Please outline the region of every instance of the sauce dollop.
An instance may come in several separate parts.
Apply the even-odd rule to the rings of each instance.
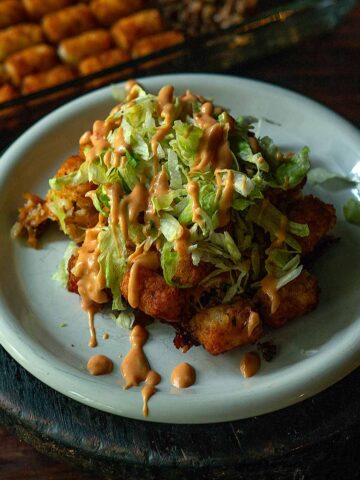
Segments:
[[[196,374],[195,370],[192,366],[187,363],[182,363],[177,365],[172,372],[171,377],[171,383],[174,387],[179,388],[187,388],[194,384],[196,380]]]
[[[111,373],[113,369],[113,364],[112,360],[107,357],[103,355],[95,355],[91,357],[90,358],[87,364],[87,369],[91,375],[102,375]]]

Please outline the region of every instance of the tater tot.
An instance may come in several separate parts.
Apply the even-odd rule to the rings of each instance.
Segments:
[[[130,60],[129,55],[125,52],[119,49],[113,49],[103,52],[98,55],[86,58],[80,62],[79,67],[79,71],[81,75],[87,75],[101,70]]]
[[[71,239],[78,243],[83,240],[86,228],[91,228],[95,226],[98,220],[98,212],[93,205],[91,198],[86,196],[87,192],[96,188],[95,184],[88,182],[75,186],[70,186],[66,185],[57,190],[49,190],[46,198],[48,208],[50,212],[50,218],[59,222],[58,211],[56,207],[54,211],[53,205],[62,205],[62,210],[65,216],[64,222],[66,226],[66,230]],[[58,177],[67,175],[77,170],[83,162],[83,158],[77,155],[73,155],[68,158],[60,167],[55,176]]]
[[[119,20],[115,24],[112,28],[112,34],[117,45],[125,50],[130,50],[133,45],[138,39],[161,32],[163,29],[163,23],[162,18],[158,10],[154,9],[148,9]]]
[[[30,17],[35,19],[39,19],[44,15],[51,12],[55,11],[68,6],[75,2],[73,0],[23,0],[23,3]]]
[[[271,326],[276,328],[281,327],[291,320],[306,314],[315,309],[318,303],[320,290],[317,279],[304,269],[298,277],[278,290],[279,299],[280,303],[275,312],[271,312],[271,307],[272,303],[267,293],[260,288],[253,299],[258,308],[264,321]]]
[[[0,105],[5,102],[12,100],[19,96],[19,94],[15,87],[8,83],[5,83],[0,89]],[[0,119],[6,117],[6,126],[9,127],[9,116],[11,116],[11,121],[13,120],[13,116],[17,114],[20,108],[16,106],[15,107],[11,107],[0,109]],[[0,132],[2,128],[0,124]]]
[[[18,23],[26,20],[26,12],[24,8],[21,3],[15,0],[6,0],[0,3],[0,28],[4,28]]]
[[[49,221],[49,212],[46,205],[46,202],[41,198],[36,195],[29,193],[25,193],[23,196],[25,200],[24,206],[18,209],[19,214],[18,216],[18,220],[11,230],[12,236],[16,238],[22,236],[26,238],[29,245],[34,248],[38,248],[38,241],[40,236],[44,232]]]
[[[27,47],[41,43],[43,39],[43,36],[41,27],[35,24],[20,24],[0,31],[0,61],[4,60],[8,56],[13,53]]]
[[[14,85],[19,85],[24,77],[29,74],[44,71],[49,69],[56,65],[58,61],[55,49],[49,45],[41,44],[20,51],[8,57],[5,63],[5,68]]]
[[[190,255],[185,256],[181,256],[177,264],[176,270],[174,275],[172,279],[176,284],[181,285],[188,285],[197,286],[201,280],[205,278],[208,273],[210,273],[209,264],[202,262],[197,266],[193,265],[192,259]]]
[[[1,63],[0,66],[0,86],[4,85],[8,80],[8,76],[4,66]]]
[[[47,14],[42,21],[43,30],[50,41],[56,43],[65,38],[71,37],[96,27],[96,21],[89,7],[84,4],[80,4],[52,13]]]
[[[49,88],[58,84],[66,82],[76,78],[71,68],[67,66],[63,65],[58,66],[45,72],[26,76],[23,81],[21,90],[24,95],[33,93],[43,89]]]
[[[246,299],[242,299],[233,304],[227,305],[225,304],[202,310],[193,317],[188,324],[184,325],[186,331],[210,353],[216,355],[223,353],[241,345],[255,342],[262,335],[262,323],[260,317],[254,309],[251,302]]]
[[[140,269],[138,289],[139,293],[139,309],[146,314],[156,318],[160,318],[169,322],[178,322],[181,318],[181,313],[185,299],[184,290],[169,286],[165,281],[162,275],[142,267]],[[128,270],[125,274],[121,283],[121,292],[126,299],[128,298],[130,273]]]
[[[335,226],[336,220],[336,211],[332,204],[326,204],[316,197],[309,195],[302,198],[297,199],[291,206],[288,212],[288,218],[292,221],[308,225],[310,233],[305,237],[295,237],[301,247],[303,255],[307,255],[313,252],[316,247]]]
[[[138,58],[152,53],[175,45],[184,42],[184,35],[180,32],[172,31],[168,31],[154,35],[143,38],[134,43],[132,50],[132,54],[134,58]]]
[[[91,8],[98,21],[102,24],[107,26],[111,25],[114,21],[120,18],[131,14],[144,7],[145,0],[93,0],[90,5],[90,9]]]
[[[81,59],[98,54],[112,47],[112,39],[110,34],[105,30],[99,29],[88,32],[82,34],[62,41],[59,46],[58,53],[64,62],[77,65]]]
[[[18,93],[16,89],[10,84],[4,84],[0,89],[0,103],[2,103],[13,99],[17,97]]]

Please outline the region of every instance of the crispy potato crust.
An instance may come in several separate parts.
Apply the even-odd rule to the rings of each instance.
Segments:
[[[68,275],[67,289],[69,292],[78,293],[78,284],[77,286],[78,279],[72,272],[72,270],[76,263],[77,257],[78,256],[72,255],[69,260],[67,267]]]
[[[306,182],[306,177],[298,185],[291,189],[285,190],[278,188],[269,188],[264,192],[264,196],[275,206],[281,210],[286,209],[290,202],[293,202],[301,198],[302,194],[302,189]]]
[[[309,195],[295,201],[288,212],[288,218],[295,222],[308,224],[310,232],[309,236],[304,238],[297,237],[297,240],[301,246],[303,255],[307,255],[313,252],[316,247],[334,227],[336,222],[336,215],[335,208],[330,204],[326,204],[316,197]]]
[[[27,237],[27,241],[30,246],[37,249],[39,238],[44,231],[49,221],[49,213],[45,201],[36,195],[27,192],[24,196],[26,201],[23,207],[19,208],[18,220],[15,224],[12,230],[12,236],[17,237],[22,236]]]
[[[47,201],[51,211],[51,202],[55,199],[62,201],[64,209],[66,213],[65,223],[67,232],[71,239],[78,243],[84,238],[85,229],[94,227],[98,220],[98,212],[94,207],[91,199],[85,196],[87,192],[96,188],[96,185],[87,182],[77,186],[65,186],[59,190],[49,190],[47,197]],[[79,156],[75,155],[68,158],[60,167],[55,176],[58,177],[67,175],[78,169],[84,160]],[[58,220],[54,213],[52,213],[52,220]]]
[[[176,284],[183,285],[197,285],[208,274],[211,269],[211,264],[201,263],[197,266],[193,265],[192,260],[190,255],[188,256],[182,256],[179,261],[176,270],[173,280]]]
[[[301,274],[294,280],[283,287],[278,292],[280,299],[280,304],[277,310],[271,314],[271,301],[267,294],[264,293],[262,289],[258,290],[255,296],[254,301],[261,314],[262,319],[271,326],[277,328],[285,325],[288,321],[306,314],[315,309],[318,303],[320,291],[317,279],[307,271],[303,270]]]
[[[83,162],[83,160],[80,156],[76,155],[72,155],[65,160],[58,170],[55,175],[55,177],[59,177],[67,175],[79,169],[79,168]]]
[[[138,287],[140,300],[138,308],[149,316],[172,322],[176,322],[180,321],[185,298],[182,289],[171,287],[167,284],[162,276],[158,273],[140,266],[139,273],[139,283]],[[125,273],[121,286],[121,293],[127,300],[128,296],[128,288],[130,271]]]
[[[191,335],[210,353],[214,355],[218,355],[241,345],[255,342],[262,335],[262,327],[260,318],[257,314],[252,305],[251,301],[244,299],[240,299],[236,303],[228,305],[221,305],[203,310],[195,315],[190,321],[187,327]],[[255,323],[250,320],[255,318]]]

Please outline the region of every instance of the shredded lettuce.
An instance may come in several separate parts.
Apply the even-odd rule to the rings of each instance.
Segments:
[[[120,286],[123,276],[127,269],[127,258],[125,242],[119,226],[117,225],[112,225],[103,228],[103,229],[99,234],[99,242],[100,254],[98,258],[99,263],[106,280],[106,287],[111,289],[113,299],[112,308],[115,310],[123,310],[125,307],[120,290]]]
[[[87,192],[86,196],[92,199],[93,204],[97,211],[101,213],[104,217],[108,217],[110,206],[110,200],[105,188],[104,185],[100,185],[96,190],[92,190],[88,192]]]
[[[329,170],[322,167],[311,168],[307,175],[307,182],[311,185],[323,184],[328,181],[334,179],[343,181],[347,182],[351,184],[355,182],[348,177],[349,176],[342,175]]]
[[[203,130],[200,128],[194,125],[182,122],[181,120],[176,120],[173,127],[175,135],[175,140],[170,141],[170,145],[176,153],[183,164],[190,166],[194,163],[195,158],[198,148],[200,140],[203,134]]]
[[[128,308],[127,310],[121,311],[116,314],[111,314],[112,319],[115,321],[116,325],[124,329],[130,330],[132,327],[135,321],[135,316],[133,311]]]
[[[298,267],[292,270],[278,279],[276,286],[277,291],[278,290],[297,278],[300,274],[304,266],[300,265]]]
[[[170,187],[173,189],[181,189],[183,185],[181,173],[179,169],[179,165],[178,158],[174,150],[168,149],[167,152],[168,158],[168,162],[167,164],[169,172],[170,178]]]
[[[52,276],[52,279],[56,281],[61,284],[65,289],[68,282],[69,275],[68,268],[68,264],[71,257],[74,253],[77,248],[77,245],[71,241],[68,245],[65,251],[62,259],[59,263],[57,270]]]
[[[275,173],[275,177],[279,184],[280,185],[287,189],[293,188],[299,184],[303,180],[310,168],[309,151],[309,147],[304,147],[289,159],[283,160],[280,164],[276,169]]]
[[[50,191],[48,195],[48,199],[47,204],[48,208],[57,219],[59,223],[61,230],[66,234],[68,233],[66,223],[67,213],[68,209],[66,208],[66,204],[65,200],[57,195],[55,191]]]
[[[163,214],[160,220],[160,230],[162,234],[163,234],[167,241],[173,242],[181,236],[182,232],[182,227],[178,220],[173,216],[169,214]]]
[[[267,200],[266,203],[252,205],[248,210],[247,218],[258,225],[271,234],[273,238],[276,238],[281,228],[281,220],[283,216],[281,212],[269,202]],[[286,229],[285,242],[296,251],[300,253],[301,249],[299,244],[288,232],[294,231],[308,234],[308,227],[305,225],[301,226],[301,224],[295,224],[295,222],[288,222]]]
[[[52,178],[49,182],[50,187],[55,190],[59,190],[66,186],[77,186],[84,183],[88,182],[92,182],[98,185],[108,183],[109,179],[107,175],[107,170],[101,159],[97,159],[92,162],[87,161],[83,162],[78,170],[67,175]]]
[[[343,212],[345,217],[348,222],[356,225],[360,225],[360,200],[355,198],[349,198],[343,207]]]
[[[177,252],[173,251],[173,244],[168,241],[164,245],[161,251],[161,265],[165,281],[172,286],[174,285],[173,280],[172,280],[176,272],[177,267],[179,260],[179,256]]]

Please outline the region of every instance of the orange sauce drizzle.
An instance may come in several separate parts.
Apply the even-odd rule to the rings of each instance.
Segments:
[[[278,292],[276,288],[277,283],[277,279],[273,276],[271,274],[267,274],[261,281],[261,287],[265,294],[267,294],[270,299],[271,303],[271,314],[275,313],[279,307],[280,305],[280,297]]]
[[[166,195],[169,191],[169,181],[167,173],[164,165],[163,165],[161,170],[159,174],[158,174],[154,183],[153,189],[152,196],[158,197],[164,195]]]
[[[98,120],[96,120],[93,125],[93,129],[90,138],[91,142],[93,146],[89,152],[87,157],[90,161],[94,161],[103,149],[107,149],[110,145],[107,139],[107,135],[111,130],[112,126],[109,122]]]
[[[81,307],[88,313],[90,332],[91,337],[88,346],[93,347],[97,346],[95,327],[94,329],[94,316],[99,304],[107,303],[109,299],[105,290],[106,284],[105,277],[101,271],[100,266],[98,262],[99,250],[97,239],[101,227],[97,226],[87,230],[85,235],[85,239],[82,245],[78,250],[78,256],[73,271],[74,275],[79,279],[77,284],[79,294],[81,298]]]
[[[146,379],[145,380],[145,384],[142,389],[141,394],[142,392],[143,404],[143,414],[144,416],[148,416],[149,411],[148,406],[148,402],[151,397],[152,396],[156,393],[157,389],[156,390],[156,385],[160,383],[161,379],[161,377],[157,372],[150,370],[147,375]]]
[[[286,237],[286,232],[288,221],[287,217],[285,215],[281,215],[280,225],[280,229],[277,233],[277,237],[272,244],[273,249],[274,248],[281,248],[283,245],[285,241]]]
[[[184,257],[188,255],[188,245],[190,234],[189,230],[184,226],[182,224],[182,232],[181,236],[177,239],[176,239],[174,243],[174,247],[175,251],[179,254],[180,257]]]
[[[151,140],[151,148],[153,156],[153,171],[154,177],[158,170],[158,155],[157,151],[159,143],[164,139],[171,129],[173,123],[174,111],[174,106],[172,102],[173,98],[174,87],[170,85],[166,85],[160,89],[158,96],[158,105],[161,110],[160,115],[164,120],[164,124],[157,128],[156,132]]]
[[[205,102],[202,106],[199,113],[194,115],[195,120],[199,127],[205,131],[200,141],[199,148],[197,153],[195,162],[191,170],[194,171],[204,171],[210,164],[215,168],[223,169],[230,168],[233,162],[233,155],[230,149],[227,137],[227,126],[224,127],[219,123],[212,116],[214,109],[212,102]]]
[[[258,313],[254,311],[251,311],[247,323],[247,332],[249,337],[250,337],[256,328],[256,327],[260,325],[261,323],[260,317]]]
[[[128,289],[128,301],[131,307],[136,308],[139,306],[140,295],[139,286],[139,275],[140,267],[146,268],[150,270],[157,270],[160,265],[159,257],[156,251],[149,251],[148,252],[144,252],[136,256],[132,261],[132,266],[130,272],[129,282]]]
[[[110,215],[111,223],[114,225],[118,224],[119,218],[119,204],[120,198],[122,194],[122,190],[120,184],[118,183],[113,183],[108,187],[108,191],[110,198],[110,204],[111,206],[110,211]]]
[[[124,137],[124,133],[122,128],[121,125],[118,129],[114,138],[114,145],[115,151],[119,152],[120,154],[124,154],[125,150],[129,150],[130,146],[126,141]]]
[[[234,190],[234,173],[231,169],[227,172],[227,176],[225,184],[224,189],[221,196],[219,204],[219,227],[222,227],[228,224],[230,220],[230,209],[232,205],[233,196]]]
[[[187,190],[192,200],[192,219],[193,223],[197,223],[200,224],[202,223],[201,208],[199,200],[199,186],[197,182],[193,181],[189,181],[187,186]]]
[[[135,186],[131,193],[125,197],[125,201],[128,206],[129,218],[130,222],[133,223],[137,222],[138,216],[140,213],[145,211],[147,207],[148,203],[148,198],[149,194],[146,188],[143,184],[139,183],[135,185]]]
[[[145,381],[145,384],[142,390],[143,404],[143,412],[144,416],[148,416],[148,401],[152,395],[156,392],[156,386],[161,380],[160,375],[152,370],[145,354],[143,348],[148,338],[148,332],[142,325],[137,325],[132,330],[130,336],[131,348],[121,364],[121,370],[125,383],[124,389],[128,389]]]

